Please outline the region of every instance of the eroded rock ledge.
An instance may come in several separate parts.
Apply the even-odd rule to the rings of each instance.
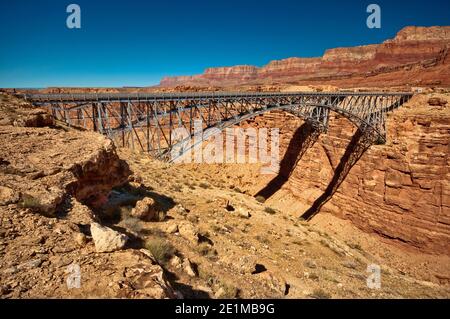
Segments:
[[[133,298],[174,298],[174,292],[165,278],[163,270],[148,252],[125,247],[126,235],[105,227],[101,228],[122,238],[120,243],[109,242],[115,238],[102,238],[102,248],[95,247],[91,236],[98,220],[94,209],[105,201],[113,188],[127,182],[131,172],[127,163],[119,158],[112,142],[99,134],[56,127],[53,118],[43,110],[34,108],[26,103],[6,95],[0,95],[0,290],[0,298],[62,298],[66,297]],[[81,277],[70,285],[69,281],[77,276],[77,271]]]
[[[103,137],[93,133],[68,132],[46,128],[14,128],[10,126],[2,126],[0,130],[0,136],[3,145],[0,150],[0,177],[2,181],[2,186],[13,190],[24,206],[28,208],[35,208],[48,215],[53,215],[65,196],[72,195],[82,202],[93,204],[105,197],[112,188],[126,182],[130,172],[128,165],[117,157],[114,146],[111,142]]]

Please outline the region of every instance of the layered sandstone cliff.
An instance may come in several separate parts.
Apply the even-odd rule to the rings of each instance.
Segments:
[[[175,77],[166,77],[161,80],[161,86],[165,87],[178,85],[229,86],[243,84],[260,84],[272,82],[289,83],[302,83],[302,81],[331,81],[342,80],[342,86],[350,86],[361,85],[361,80],[357,77],[363,77],[366,85],[386,84],[390,85],[390,80],[379,76],[389,74],[394,78],[402,78],[394,85],[437,85],[450,85],[450,67],[448,61],[448,50],[450,43],[450,27],[444,27],[407,27],[401,30],[394,39],[388,40],[381,44],[331,49],[326,51],[323,57],[311,58],[290,58],[272,62],[260,68],[252,66],[239,66],[212,68],[207,69],[204,74],[191,76]],[[420,77],[414,79],[404,75],[418,68],[422,71]],[[434,77],[438,82],[430,80]],[[394,72],[403,72],[398,75]],[[355,80],[349,82],[349,78]]]

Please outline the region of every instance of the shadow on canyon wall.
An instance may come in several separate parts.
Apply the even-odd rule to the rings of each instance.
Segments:
[[[294,133],[283,158],[280,163],[280,169],[278,175],[273,179],[262,189],[254,197],[261,196],[267,199],[274,195],[288,180],[300,160],[307,150],[314,145],[320,135],[320,131],[316,129],[309,123],[305,121]]]
[[[370,130],[364,132],[358,129],[353,136],[346,149],[344,154],[334,172],[333,177],[322,195],[318,197],[309,209],[305,211],[300,218],[306,220],[311,220],[332,197],[345,179],[351,169],[373,143],[374,135]]]

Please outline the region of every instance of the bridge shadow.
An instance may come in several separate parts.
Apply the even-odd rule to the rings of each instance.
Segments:
[[[346,149],[344,154],[335,170],[333,178],[322,195],[318,197],[309,209],[305,211],[303,215],[299,218],[310,221],[333,196],[352,168],[359,160],[362,156],[373,143],[374,141],[374,134],[370,130],[362,131],[358,129],[352,138]]]
[[[309,123],[305,121],[294,133],[283,158],[280,163],[280,169],[278,175],[273,179],[262,189],[254,197],[261,196],[267,199],[274,195],[288,180],[300,160],[308,149],[314,145],[320,134],[320,130],[314,127]]]

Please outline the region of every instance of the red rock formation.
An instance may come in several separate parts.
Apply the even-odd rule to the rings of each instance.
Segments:
[[[448,50],[450,43],[450,27],[407,27],[401,30],[394,39],[388,40],[381,44],[331,49],[326,51],[323,57],[313,58],[290,58],[278,61],[273,61],[261,68],[250,66],[241,66],[210,68],[200,75],[177,77],[166,77],[161,80],[161,86],[170,87],[179,85],[226,86],[245,84],[262,84],[271,82],[290,83],[302,83],[302,81],[342,81],[332,84],[346,86],[361,85],[361,80],[357,77],[364,77],[364,85],[375,85],[384,79],[379,78],[379,74],[392,76],[400,79],[394,85],[430,85],[435,84],[450,85],[450,78]],[[437,75],[438,82],[431,81],[424,75],[422,79],[404,75],[413,71],[418,68],[423,73],[431,73],[430,77]],[[383,84],[389,84],[390,80]]]

